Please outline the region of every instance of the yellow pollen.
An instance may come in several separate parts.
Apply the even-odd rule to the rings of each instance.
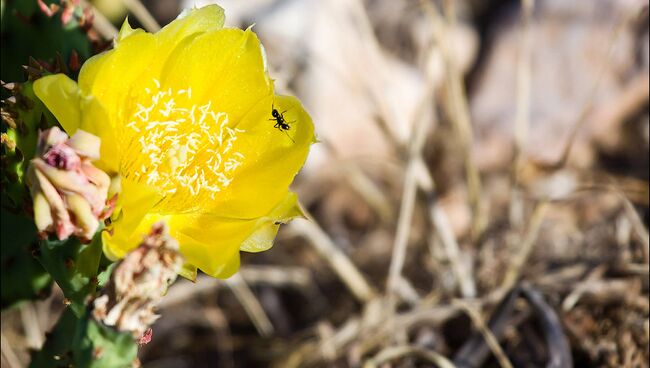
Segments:
[[[152,85],[144,88],[145,95],[149,100],[142,103],[136,103],[122,136],[129,137],[122,144],[126,145],[125,154],[121,157],[120,174],[132,180],[145,183],[159,189],[165,196],[162,202],[156,205],[157,211],[168,212],[181,209],[192,210],[192,206],[200,207],[206,200],[214,200],[216,195],[230,185],[235,172],[243,164],[245,157],[234,149],[238,134],[245,131],[232,126],[227,113],[213,111],[211,100],[201,106],[193,102],[191,88],[176,90],[170,88],[162,89],[159,81],[154,79]]]

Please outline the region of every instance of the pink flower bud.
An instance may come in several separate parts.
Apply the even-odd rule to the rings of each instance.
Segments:
[[[60,241],[66,239],[71,235],[75,235],[85,242],[90,241],[97,230],[100,221],[109,216],[111,211],[107,206],[107,195],[111,180],[107,174],[92,165],[89,160],[99,158],[100,139],[92,134],[79,130],[69,140],[67,135],[56,126],[40,133],[36,156],[30,163],[28,170],[28,180],[34,204],[34,216],[37,228],[43,238],[49,233],[54,233]]]
[[[71,170],[75,170],[80,167],[81,163],[81,159],[75,152],[72,148],[64,144],[61,144],[54,146],[46,152],[43,156],[43,160],[49,165],[56,168],[68,171]]]
[[[156,321],[159,316],[155,314],[154,309],[166,292],[170,284],[175,280],[184,261],[178,251],[178,243],[168,235],[166,226],[161,222],[154,225],[139,247],[127,254],[125,258],[118,263],[111,276],[110,282],[105,290],[105,294],[94,300],[93,318],[110,326],[114,326],[120,331],[131,332],[134,338],[140,341],[149,341],[150,337],[149,327]]]

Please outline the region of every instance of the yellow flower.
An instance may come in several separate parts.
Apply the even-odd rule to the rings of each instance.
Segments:
[[[287,189],[304,163],[314,136],[312,121],[296,98],[275,94],[272,80],[267,75],[264,52],[255,34],[250,30],[223,28],[223,10],[215,5],[190,11],[155,34],[132,28],[125,22],[116,39],[113,49],[89,59],[83,66],[77,83],[63,75],[48,76],[38,80],[34,87],[37,95],[55,115],[69,135],[80,129],[101,137],[100,159],[95,165],[112,174],[119,174],[121,188],[112,223],[103,236],[105,253],[112,259],[118,259],[137,246],[154,223],[164,220],[187,262],[183,275],[192,278],[197,268],[214,277],[228,277],[239,268],[239,251],[258,252],[270,248],[280,224],[301,215],[296,195]],[[273,108],[278,112],[282,125],[273,117]]]

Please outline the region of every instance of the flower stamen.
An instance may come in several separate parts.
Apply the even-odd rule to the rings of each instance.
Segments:
[[[146,95],[150,100],[148,104],[136,103],[135,110],[125,128],[128,139],[126,150],[129,154],[124,155],[120,167],[120,174],[132,180],[143,181],[147,184],[158,188],[168,196],[156,206],[163,212],[170,211],[177,207],[188,197],[205,196],[213,201],[216,195],[230,185],[237,170],[244,163],[245,157],[241,152],[236,151],[235,141],[244,130],[230,126],[231,122],[227,113],[213,110],[212,100],[199,106],[193,101],[191,88],[175,90],[171,88],[162,91],[160,81],[153,79],[153,85],[145,88]],[[194,199],[192,202],[198,205],[203,201]]]

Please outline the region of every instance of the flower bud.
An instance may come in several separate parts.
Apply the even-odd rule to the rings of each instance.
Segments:
[[[99,138],[89,133],[79,130],[70,138],[56,126],[40,133],[35,158],[31,160],[27,175],[34,206],[34,216],[37,228],[42,238],[53,231],[59,240],[65,240],[71,235],[78,236],[84,243],[91,240],[98,228],[100,221],[110,215],[110,209],[106,208],[107,195],[111,177],[91,164],[90,160],[98,158],[100,143]]]
[[[178,243],[170,237],[164,223],[160,222],[154,225],[139,247],[127,254],[125,258],[118,263],[113,272],[109,283],[105,290],[105,294],[94,300],[93,318],[109,326],[114,326],[119,331],[132,333],[134,338],[141,339],[150,327],[159,317],[154,311],[155,307],[166,292],[170,284],[175,280],[184,261],[178,251]]]

